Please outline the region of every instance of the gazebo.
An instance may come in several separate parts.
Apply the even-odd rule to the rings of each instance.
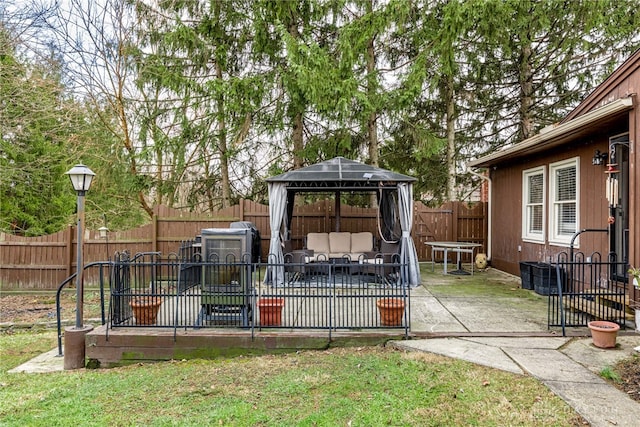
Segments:
[[[290,235],[290,226],[293,215],[295,193],[336,192],[336,231],[340,231],[340,192],[346,191],[365,192],[375,192],[378,196],[379,204],[382,221],[381,234],[400,241],[400,261],[402,265],[402,282],[413,287],[421,284],[416,248],[410,234],[413,220],[413,182],[417,180],[412,177],[340,157],[332,159],[266,179],[269,192],[269,209],[271,233],[269,256],[269,264],[265,280],[270,283],[279,284],[284,283],[284,271],[283,236],[288,239]],[[393,236],[393,225],[399,221],[401,231],[399,235]]]

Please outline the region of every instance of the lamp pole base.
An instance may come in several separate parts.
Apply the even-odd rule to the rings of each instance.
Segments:
[[[67,370],[80,369],[85,367],[85,338],[86,334],[93,330],[93,326],[89,325],[84,325],[82,328],[70,327],[65,328],[64,339],[64,369]]]

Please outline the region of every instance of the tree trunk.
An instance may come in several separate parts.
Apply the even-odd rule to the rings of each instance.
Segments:
[[[375,40],[375,35],[368,40],[366,56],[367,78],[367,98],[371,101],[375,100],[377,85],[376,69]],[[374,166],[379,166],[379,152],[377,126],[377,111],[376,102],[371,103],[375,106],[369,114],[367,122],[368,132],[368,152],[371,164]],[[373,9],[372,0],[367,3],[367,13],[372,13]]]
[[[218,141],[221,181],[221,188],[222,204],[223,208],[230,207],[230,184],[228,168],[228,160],[227,133],[225,117],[225,104],[224,95],[220,94],[218,98],[218,104],[217,108],[218,118],[218,130],[219,134]],[[216,63],[216,78],[223,82],[222,69],[218,63]]]
[[[447,159],[446,157],[448,174],[446,200],[454,200],[455,195],[456,172],[456,156],[455,133],[455,101],[453,83],[453,77],[448,75],[446,83],[445,95],[446,109],[446,127],[447,149]]]
[[[369,113],[367,121],[368,145],[368,153],[371,166],[379,167],[379,146],[377,128],[377,111],[376,102],[371,102],[374,107]],[[371,101],[375,100],[377,85],[376,69],[375,40],[375,35],[368,39],[366,56],[367,78],[367,98]],[[376,194],[371,194],[370,201],[370,206],[376,206],[377,202],[377,198]],[[373,10],[373,1],[371,0],[367,4],[367,13],[371,14]]]
[[[117,98],[117,104],[116,109],[117,109],[123,136],[123,144],[128,154],[128,158],[129,168],[132,175],[137,177],[139,174],[135,155],[136,155],[134,147],[130,137],[128,122],[126,115],[123,101],[124,97],[122,93],[122,85],[118,86]],[[153,218],[153,209],[148,203],[142,190],[139,190],[137,194],[138,200],[141,206],[150,218]]]
[[[304,148],[303,133],[303,117],[302,113],[298,112],[293,117],[292,139],[293,147],[293,151],[294,169],[299,169],[303,167],[303,163],[302,152]]]
[[[304,124],[303,121],[303,111],[301,111],[302,107],[298,105],[293,105],[294,111],[292,118],[292,135],[293,155],[294,169],[299,169],[303,167],[303,160],[302,153],[304,148],[303,129]],[[297,40],[300,36],[297,24],[297,16],[292,10],[291,13],[288,29],[290,35]]]
[[[519,74],[520,88],[520,109],[519,107],[520,129],[519,131],[521,140],[527,139],[533,135],[532,104],[533,106],[533,74],[531,61],[532,53],[532,49],[530,44],[523,47],[521,58]]]

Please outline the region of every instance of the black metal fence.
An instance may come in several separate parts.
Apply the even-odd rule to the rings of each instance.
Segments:
[[[410,314],[409,289],[403,282],[400,272],[403,267],[397,256],[392,259],[331,260],[326,262],[308,262],[286,256],[283,263],[251,263],[249,254],[237,260],[232,256],[203,260],[199,252],[190,245],[184,245],[179,254],[161,258],[160,253],[145,253],[131,257],[126,252],[117,255],[112,264],[109,282],[109,327],[170,328],[255,328],[348,330],[400,328],[408,334]],[[284,273],[282,283],[265,283],[266,268],[279,269]]]
[[[577,253],[570,258],[566,253],[561,253],[557,258],[556,262],[548,265],[549,272],[546,276],[549,290],[549,301],[548,322],[549,326],[561,326],[565,336],[565,327],[584,327],[592,320],[605,320],[617,323],[624,328],[627,320],[633,320],[633,315],[627,311],[629,306],[629,297],[627,289],[627,280],[624,276],[620,276],[620,271],[626,271],[626,263],[616,261],[615,255],[611,254],[603,260],[601,254],[596,252],[589,256]]]

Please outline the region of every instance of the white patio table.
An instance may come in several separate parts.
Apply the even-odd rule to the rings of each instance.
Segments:
[[[440,251],[444,253],[444,274],[465,275],[470,273],[462,268],[461,259],[461,253],[471,253],[471,274],[473,274],[474,256],[475,249],[482,246],[481,244],[477,243],[462,242],[432,241],[428,241],[424,244],[431,246],[432,251],[431,258],[432,266],[436,265],[434,256],[435,252]],[[457,252],[457,269],[448,273],[447,268],[448,256],[448,252]]]

